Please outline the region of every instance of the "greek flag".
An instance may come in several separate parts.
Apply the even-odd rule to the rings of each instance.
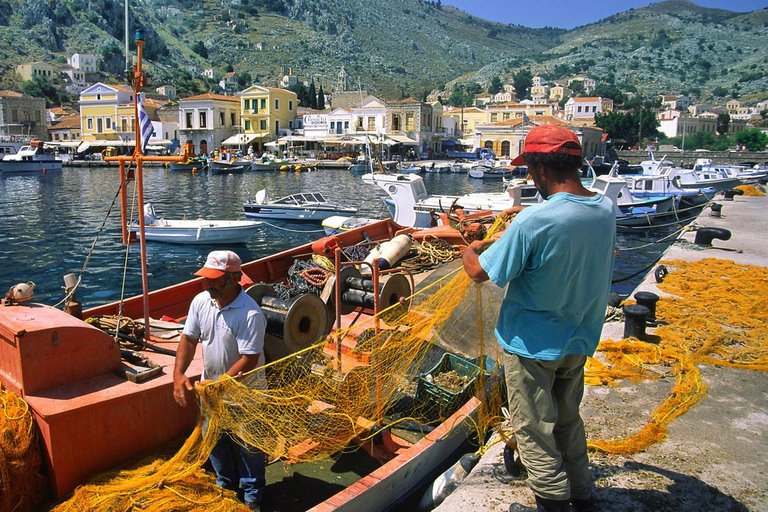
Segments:
[[[146,155],[146,148],[154,130],[153,126],[148,114],[145,109],[143,104],[143,100],[140,93],[137,94],[138,104],[139,127],[141,144],[141,153]]]

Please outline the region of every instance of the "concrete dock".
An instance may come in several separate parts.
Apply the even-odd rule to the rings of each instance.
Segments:
[[[669,433],[665,439],[636,454],[625,456],[590,451],[591,470],[598,510],[607,512],[708,510],[727,511],[768,511],[768,373],[701,364],[699,370],[708,387],[707,394],[689,410],[668,425]],[[756,197],[737,196],[733,201],[726,201],[719,195],[714,202],[722,204],[722,217],[716,218],[708,208],[697,219],[698,226],[724,228],[733,234],[729,240],[714,239],[710,248],[694,245],[695,232],[685,232],[666,252],[661,262],[675,260],[695,261],[705,258],[727,259],[740,264],[768,267],[768,241],[765,236],[768,196]],[[665,379],[635,383],[623,380],[619,386],[586,386],[582,410],[588,439],[618,437],[638,431],[648,420],[649,416],[669,395],[673,382]],[[442,512],[492,511],[506,512],[514,502],[534,508],[534,498],[523,477],[514,478],[506,472],[503,459],[503,443],[496,443],[488,449],[470,475],[436,510]],[[605,323],[601,339],[622,340],[624,329],[622,322]],[[664,296],[657,286],[654,272],[650,273],[635,291],[648,291]]]

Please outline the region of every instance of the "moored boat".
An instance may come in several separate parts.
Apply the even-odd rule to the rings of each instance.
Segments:
[[[202,172],[208,168],[208,160],[199,158],[193,158],[183,162],[169,162],[168,167],[169,171],[176,172]]]
[[[62,168],[62,160],[55,156],[51,149],[46,148],[43,141],[34,140],[28,145],[23,146],[14,154],[6,155],[0,162],[0,173],[6,174],[25,173],[40,173],[52,171],[60,171]]]
[[[474,179],[493,180],[501,180],[512,177],[515,173],[514,168],[510,167],[490,167],[479,165],[472,167],[469,171],[469,177]]]
[[[257,221],[222,220],[212,220],[200,218],[193,220],[184,219],[174,220],[169,220],[159,217],[155,212],[153,204],[147,203],[145,207],[145,236],[148,241],[162,242],[180,244],[246,244],[258,230],[262,223]],[[130,226],[130,230],[139,236],[139,225]]]
[[[246,217],[250,218],[295,221],[319,222],[333,215],[353,215],[357,212],[357,208],[343,205],[329,201],[320,193],[297,193],[275,200],[270,200],[267,190],[260,190],[254,198],[249,197],[243,205]]]
[[[210,172],[216,174],[240,174],[251,169],[251,162],[244,160],[234,160],[230,161],[214,160],[209,163]]]

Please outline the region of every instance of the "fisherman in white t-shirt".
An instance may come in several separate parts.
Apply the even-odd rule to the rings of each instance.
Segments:
[[[225,374],[242,380],[243,385],[253,388],[265,388],[263,372],[253,371],[264,364],[264,338],[267,322],[259,306],[243,289],[240,284],[242,276],[240,258],[233,251],[213,251],[208,255],[205,266],[194,274],[205,278],[206,289],[193,299],[177,351],[174,370],[174,398],[182,407],[187,406],[189,393],[193,390],[192,383],[185,373],[194,357],[198,342],[202,342],[204,370],[201,379],[206,380],[216,380]],[[230,432],[224,432],[211,453],[210,460],[215,470],[219,486],[236,491],[242,486],[245,503],[253,510],[259,509],[265,483],[265,455],[253,447],[244,446],[234,441]]]

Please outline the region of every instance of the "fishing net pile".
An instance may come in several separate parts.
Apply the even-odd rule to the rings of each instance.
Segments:
[[[198,425],[178,453],[166,462],[158,461],[105,477],[77,489],[73,497],[55,510],[78,510],[97,509],[124,510],[136,507],[145,510],[184,510],[226,508],[233,495],[223,492],[201,468],[221,433],[227,431],[241,443],[258,448],[271,459],[280,459],[288,463],[315,461],[328,458],[373,440],[377,423],[435,425],[451,415],[473,395],[488,387],[495,387],[472,420],[471,428],[481,431],[500,421],[501,395],[498,378],[492,386],[486,355],[498,360],[497,344],[483,322],[499,313],[483,309],[482,288],[471,281],[457,261],[456,268],[413,296],[411,309],[398,303],[365,322],[330,333],[329,337],[293,355],[268,364],[262,370],[267,390],[251,390],[229,377],[196,385],[201,410]],[[478,367],[465,359],[452,358],[434,347],[439,338],[451,339],[464,336],[466,345],[476,349]],[[293,269],[298,273],[321,267],[309,266]]]
[[[765,196],[764,187],[758,187],[754,185],[745,185],[736,186],[735,189],[742,191],[744,196]]]
[[[635,381],[674,378],[675,382],[667,399],[653,411],[649,420],[639,431],[625,438],[609,440],[593,440],[588,443],[591,448],[613,453],[630,454],[644,449],[665,437],[668,424],[704,397],[707,387],[698,369],[703,364],[768,372],[768,300],[764,291],[768,288],[768,269],[711,258],[696,262],[670,261],[665,264],[675,268],[658,287],[673,296],[660,299],[655,316],[664,323],[653,332],[661,339],[659,344],[646,343],[635,339],[602,342],[597,350],[605,357],[588,360],[586,384],[597,385],[616,384],[619,380],[628,379]]]
[[[3,388],[0,383],[0,511],[17,511],[21,512],[37,510],[46,496],[47,483],[41,473],[41,456],[35,433],[33,417],[26,402],[17,395]]]

